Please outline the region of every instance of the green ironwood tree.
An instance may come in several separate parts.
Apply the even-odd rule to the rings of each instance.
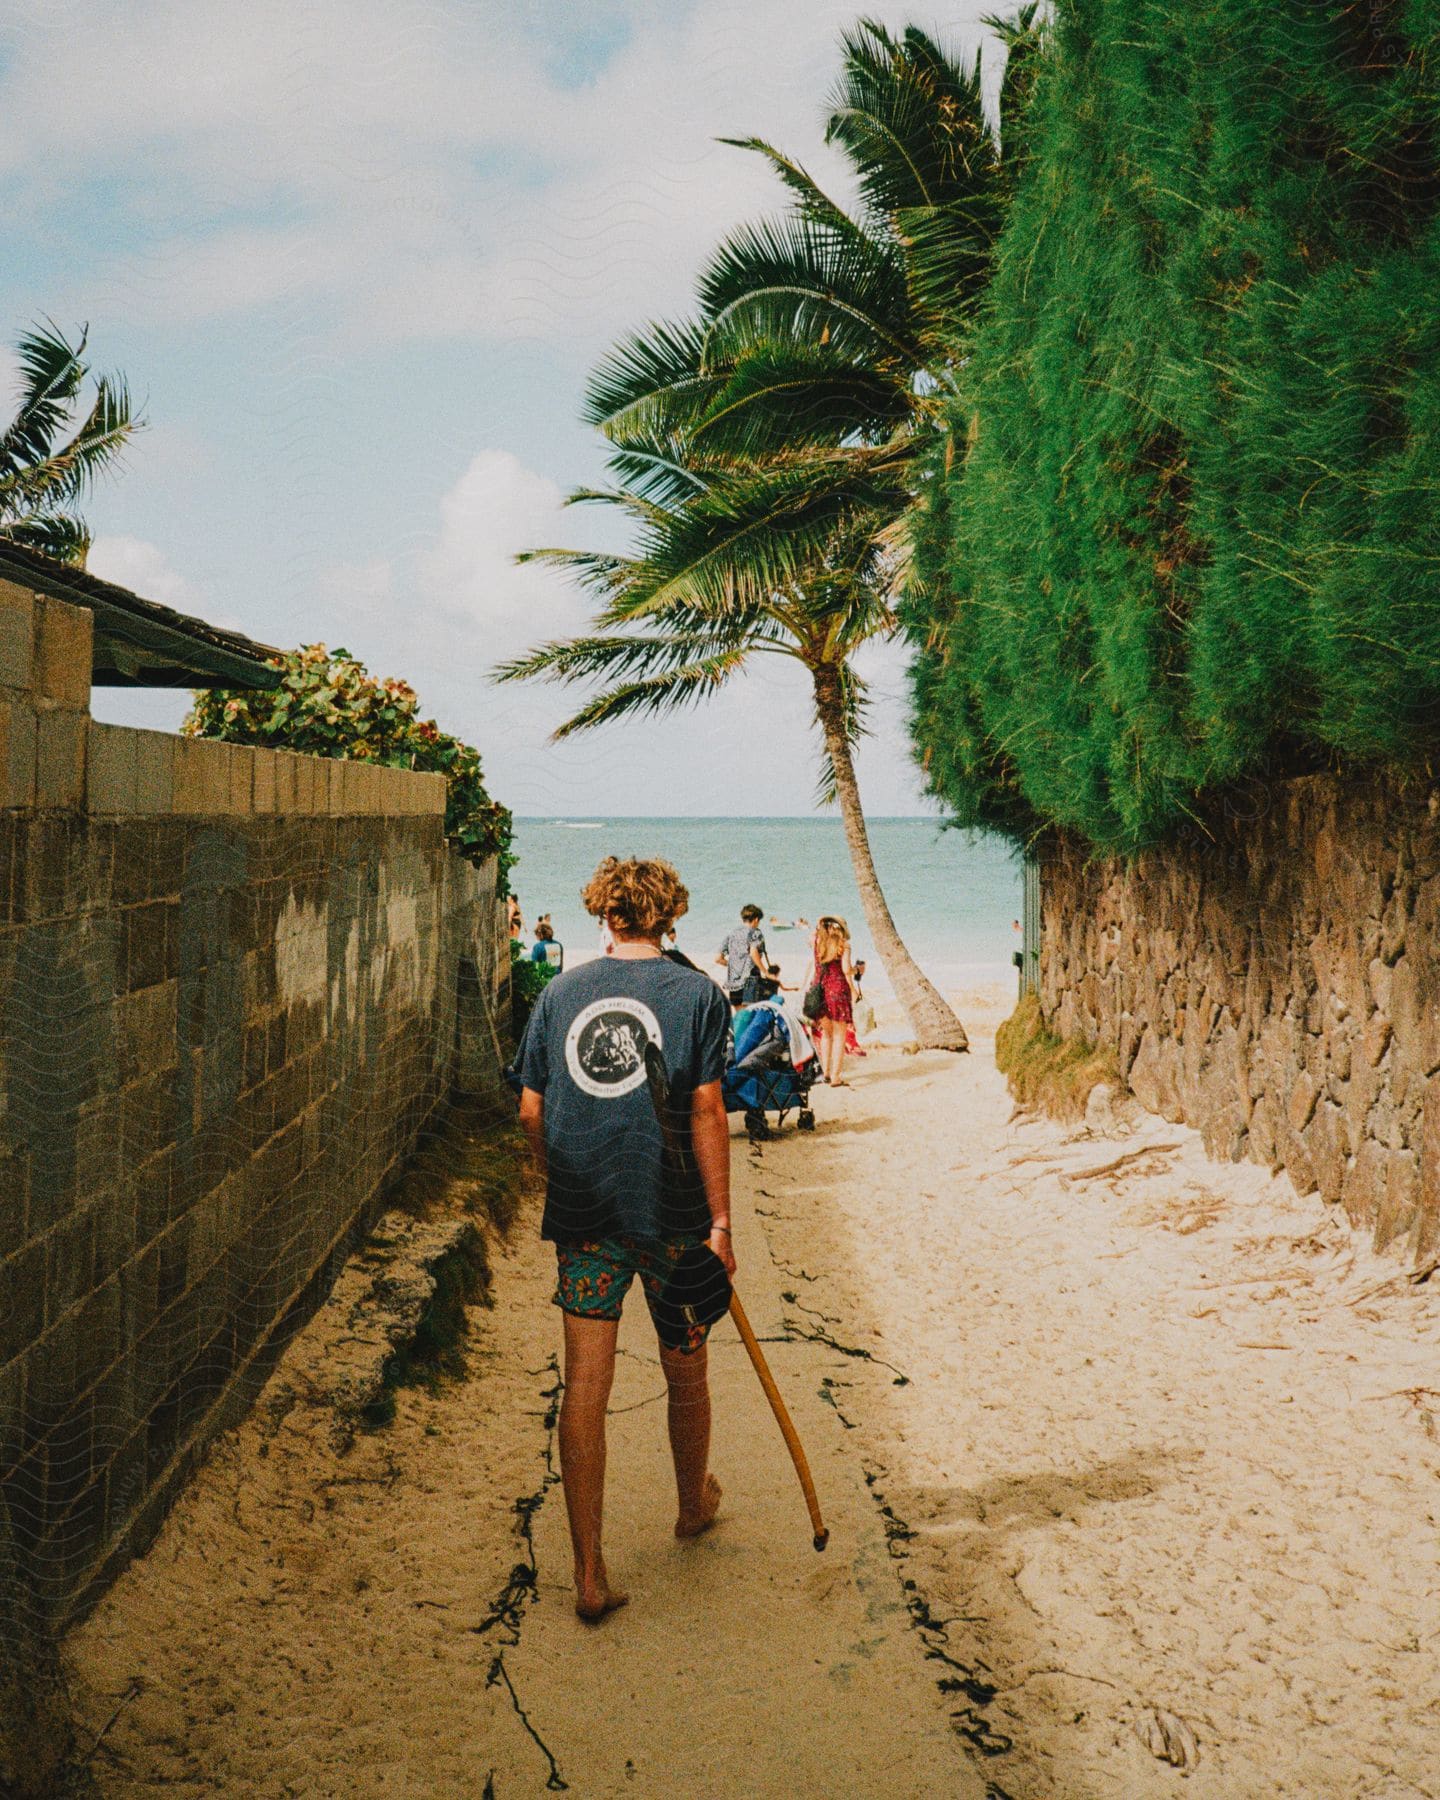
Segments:
[[[1440,10],[1433,4],[1314,8],[1304,16],[1262,0],[1070,0],[1059,9],[1024,126],[1023,169],[949,407],[957,454],[927,482],[916,516],[907,617],[915,634],[912,725],[935,794],[961,822],[998,826],[1023,839],[1057,827],[1106,855],[1132,856],[1270,803],[1281,782],[1319,768],[1433,771],[1440,709],[1440,490],[1434,462],[1440,413],[1440,175]]]

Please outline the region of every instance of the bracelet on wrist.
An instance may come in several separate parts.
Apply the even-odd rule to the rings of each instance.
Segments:
[[[728,1235],[733,1235],[730,1225],[722,1225],[712,1222],[711,1229],[712,1232],[722,1232]]]

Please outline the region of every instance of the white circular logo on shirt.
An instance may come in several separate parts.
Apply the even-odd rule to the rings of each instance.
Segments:
[[[663,1038],[656,1015],[640,1001],[617,995],[597,1000],[581,1011],[572,1022],[565,1041],[566,1066],[576,1085],[586,1094],[600,1098],[617,1098],[632,1092],[646,1080],[644,1056],[649,1043],[663,1048]]]

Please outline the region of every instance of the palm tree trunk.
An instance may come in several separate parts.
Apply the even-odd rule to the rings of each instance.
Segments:
[[[914,960],[899,935],[881,887],[873,861],[850,748],[844,729],[844,713],[838,672],[829,665],[813,669],[817,715],[835,774],[835,784],[856,882],[871,938],[922,1048],[968,1051],[968,1038],[960,1020]]]

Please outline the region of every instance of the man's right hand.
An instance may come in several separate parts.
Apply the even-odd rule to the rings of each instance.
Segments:
[[[736,1261],[733,1251],[731,1235],[728,1229],[712,1229],[708,1242],[708,1247],[720,1260],[724,1266],[729,1277],[733,1280],[736,1269]]]

